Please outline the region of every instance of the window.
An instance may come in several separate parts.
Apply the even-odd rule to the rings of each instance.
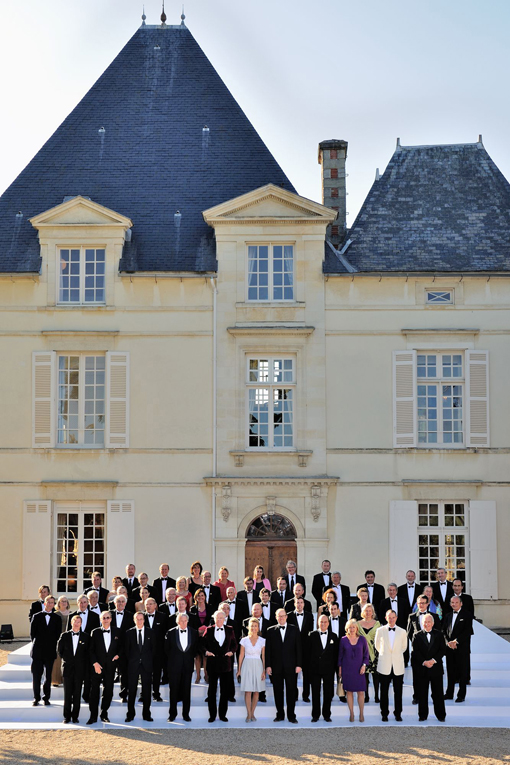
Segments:
[[[66,304],[105,304],[105,248],[61,248],[59,252],[60,267],[59,272],[59,303]]]
[[[105,507],[102,503],[69,502],[55,504],[54,578],[55,582],[54,592],[58,594],[80,594],[89,585],[92,572],[97,571],[104,577],[106,566]]]
[[[295,377],[295,359],[287,357],[248,358],[247,395],[248,447],[260,449],[294,449],[294,399]]]
[[[418,503],[419,578],[422,585],[435,581],[437,569],[443,566],[446,570],[448,581],[458,577],[466,584],[468,538],[467,519],[466,514],[467,508],[464,502],[433,502],[429,503]]]
[[[417,396],[418,418],[418,444],[453,445],[462,445],[464,441],[463,428],[463,407],[464,389],[463,354],[442,353],[423,354],[417,353]]]
[[[248,245],[248,301],[294,301],[294,250],[293,245],[269,245]]]
[[[62,445],[104,446],[105,440],[105,355],[76,355],[58,355],[57,444]]]
[[[438,305],[453,304],[453,290],[441,291],[434,291],[426,290],[426,303],[430,305]]]

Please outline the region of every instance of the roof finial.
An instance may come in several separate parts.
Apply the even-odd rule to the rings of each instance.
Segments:
[[[185,22],[184,5],[184,3],[182,7],[181,21],[181,25],[184,26],[185,26]]]
[[[145,12],[145,8],[144,5],[143,5],[142,20],[142,26],[146,25],[145,24],[146,18]]]
[[[161,18],[162,26],[165,26],[165,24],[167,17],[165,13],[165,11],[164,0],[163,0],[162,5],[162,9]]]

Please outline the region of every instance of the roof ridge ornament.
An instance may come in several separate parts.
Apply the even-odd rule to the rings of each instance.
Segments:
[[[166,22],[167,18],[165,11],[165,9],[164,0],[163,0],[162,5],[161,22],[162,22],[161,25],[162,27],[166,26]]]
[[[143,4],[143,10],[141,18],[142,18],[142,26],[145,26],[146,24],[145,6]]]
[[[182,5],[181,22],[181,26],[185,26],[185,19],[184,8],[184,4]]]

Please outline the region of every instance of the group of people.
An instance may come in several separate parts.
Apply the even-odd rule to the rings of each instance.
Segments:
[[[302,674],[302,700],[311,704],[311,722],[331,721],[331,707],[336,688],[340,700],[347,704],[350,722],[355,720],[354,702],[357,698],[360,722],[364,722],[364,705],[369,699],[370,676],[383,722],[389,718],[389,688],[393,686],[395,720],[401,721],[404,671],[410,659],[413,673],[413,704],[417,704],[419,720],[428,719],[430,690],[436,719],[446,720],[445,699],[452,699],[458,684],[457,702],[464,702],[470,678],[470,651],[474,606],[460,579],[448,581],[445,569],[437,569],[437,581],[425,588],[417,584],[415,572],[407,571],[405,584],[383,586],[375,582],[375,573],[368,569],[352,603],[350,588],[341,583],[341,576],[326,559],[310,587],[317,611],[316,625],[311,601],[306,598],[306,583],[292,560],[287,563],[286,574],[278,577],[274,591],[261,566],[243,580],[243,589],[238,591],[226,567],[221,567],[216,582],[197,560],[191,565],[189,577],[170,578],[168,564],[162,564],[151,585],[145,571],[137,576],[134,564],[126,565],[126,577],[114,576],[111,590],[103,587],[100,572],[93,572],[90,585],[78,599],[74,612],[64,595],[56,602],[47,585],[39,587],[39,597],[29,609],[34,705],[40,705],[43,674],[42,703],[50,705],[51,685],[64,684],[64,723],[78,722],[82,698],[89,706],[88,724],[107,721],[116,681],[120,684],[119,696],[127,706],[126,723],[134,720],[138,693],[144,720],[151,721],[151,701],[162,702],[161,685],[169,684],[169,723],[176,719],[180,701],[183,720],[190,721],[191,682],[201,683],[202,669],[208,686],[207,699],[210,724],[218,718],[227,723],[228,704],[235,701],[236,676],[244,695],[247,723],[254,721],[257,704],[265,701],[266,677],[272,682],[276,712],[274,723],[286,719],[297,724],[295,708],[298,697],[297,677]],[[443,690],[443,660],[446,656],[447,688]]]

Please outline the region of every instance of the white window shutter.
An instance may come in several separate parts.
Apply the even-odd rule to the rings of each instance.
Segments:
[[[393,447],[407,448],[416,446],[417,436],[416,381],[416,350],[411,350],[393,352],[393,383],[394,415],[393,419],[394,429]]]
[[[418,510],[416,501],[390,501],[389,543],[389,576],[388,581],[401,582],[405,580],[405,575],[408,570],[414,570],[418,574]]]
[[[107,388],[106,415],[106,446],[110,448],[127,448],[129,444],[129,352],[109,352],[106,354]]]
[[[40,585],[45,584],[52,588],[51,578],[51,502],[34,500],[23,502],[23,530],[22,583],[22,599],[27,600],[36,600],[38,596],[37,592]]]
[[[489,447],[490,443],[489,434],[489,390],[488,367],[488,351],[471,350],[466,352],[466,385],[467,415],[466,420],[467,446],[478,447]]]
[[[497,533],[496,501],[471,501],[469,505],[470,570],[471,589],[470,593],[474,599],[498,599],[498,574]],[[503,545],[505,556],[506,554],[506,545]]]
[[[126,500],[113,500],[107,502],[107,524],[106,537],[107,541],[106,572],[107,581],[111,581],[112,577],[125,570],[127,564],[134,561],[135,555],[134,502]]]
[[[52,351],[44,352],[37,351],[32,354],[33,358],[32,369],[32,446],[36,448],[46,448],[55,446],[56,413],[55,398],[56,386],[55,382],[56,374],[56,353]]]

